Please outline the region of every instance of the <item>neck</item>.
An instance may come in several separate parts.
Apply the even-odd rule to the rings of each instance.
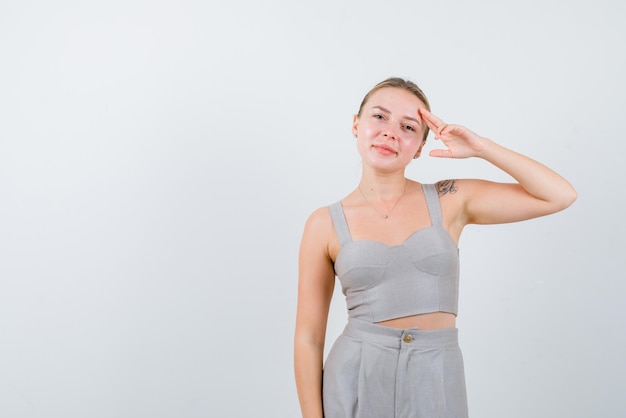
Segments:
[[[369,174],[364,173],[359,184],[360,191],[369,198],[384,201],[394,201],[406,191],[408,180],[405,178],[403,173],[394,175]]]

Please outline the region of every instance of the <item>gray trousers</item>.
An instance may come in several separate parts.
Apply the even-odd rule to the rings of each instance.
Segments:
[[[458,343],[458,329],[427,330],[409,329],[397,329],[351,318],[344,331],[334,344],[324,365],[323,380],[323,405],[325,418],[468,418],[467,402],[462,355]]]

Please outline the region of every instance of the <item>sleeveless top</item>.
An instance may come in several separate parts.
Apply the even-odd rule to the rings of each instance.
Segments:
[[[391,246],[372,240],[352,240],[341,203],[337,202],[329,206],[330,213],[335,230],[341,244],[341,248],[334,265],[335,272],[341,284],[350,318],[356,318],[374,323],[397,318],[426,313],[441,312],[458,314],[459,268],[459,257],[457,245],[442,225],[442,217],[438,194],[433,184],[422,185],[431,221],[431,226],[419,229],[409,236],[403,244]]]

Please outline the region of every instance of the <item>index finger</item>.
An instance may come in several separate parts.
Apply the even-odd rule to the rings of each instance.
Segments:
[[[445,128],[447,124],[427,110],[422,108],[420,111],[422,113],[423,119],[426,123],[428,127],[432,130],[435,135],[435,138],[438,138],[441,133]]]
[[[423,119],[428,123],[433,125],[434,127],[438,127],[446,124],[439,118],[426,109],[424,108],[420,108],[419,110],[422,115]]]

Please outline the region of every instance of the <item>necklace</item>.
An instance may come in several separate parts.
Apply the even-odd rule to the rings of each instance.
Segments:
[[[407,183],[408,183],[405,178],[405,183],[403,191],[399,198],[396,201],[386,214],[379,211],[365,196],[361,188],[361,185],[358,186],[359,191],[364,200],[380,215],[381,215],[383,219],[388,219],[389,216],[400,200],[401,200],[405,193],[407,188]]]

